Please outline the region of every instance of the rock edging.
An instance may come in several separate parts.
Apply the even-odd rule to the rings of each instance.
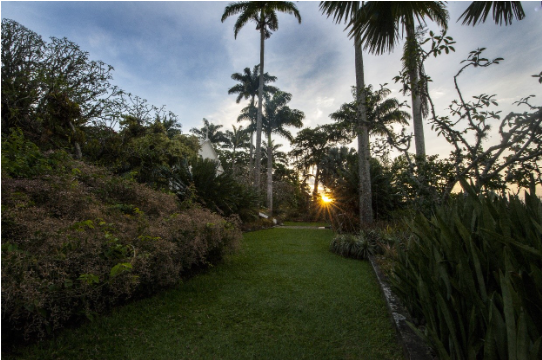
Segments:
[[[369,260],[375,273],[392,319],[397,332],[398,338],[403,348],[405,359],[428,360],[435,360],[436,358],[430,353],[430,349],[420,337],[408,326],[407,322],[413,323],[410,315],[398,297],[392,292],[391,288],[380,269],[373,256],[369,256]]]

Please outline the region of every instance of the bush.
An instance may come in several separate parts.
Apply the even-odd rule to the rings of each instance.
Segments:
[[[374,245],[367,239],[361,234],[357,235],[347,234],[342,234],[336,236],[332,241],[330,245],[330,251],[339,255],[345,257],[363,260],[367,258],[374,253]]]
[[[46,155],[41,152],[37,145],[25,138],[21,129],[16,128],[9,132],[9,135],[2,133],[2,149],[1,153],[2,173],[2,177],[29,178],[41,175],[51,173],[59,167],[69,159],[69,155],[63,151],[51,152]]]
[[[170,184],[180,201],[187,202],[195,202],[211,210],[225,216],[238,215],[243,222],[256,220],[258,216],[258,197],[256,193],[249,185],[241,183],[234,177],[232,172],[217,173],[219,163],[209,159],[203,159],[199,157],[194,157],[189,160],[185,159],[173,167],[171,171],[167,171],[167,176],[170,180]]]
[[[33,179],[2,178],[2,328],[4,345],[18,338],[41,338],[78,319],[90,318],[130,298],[151,295],[159,289],[177,284],[184,275],[200,267],[217,262],[228,252],[234,250],[241,236],[237,217],[225,219],[197,206],[181,213],[175,196],[155,191],[141,184],[109,175],[106,171],[73,161],[77,167],[60,175],[46,175]]]
[[[417,331],[430,342],[441,359],[539,359],[541,355],[542,325],[542,202],[535,196],[534,185],[530,194],[526,193],[524,202],[516,197],[478,196],[467,184],[462,183],[469,195],[455,199],[445,206],[440,207],[432,217],[419,216],[411,226],[415,236],[404,251],[399,248],[399,260],[395,267],[392,282],[395,289],[415,317],[425,320],[425,331]]]

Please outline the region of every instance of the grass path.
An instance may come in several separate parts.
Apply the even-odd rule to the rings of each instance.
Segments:
[[[278,228],[245,234],[242,249],[223,264],[195,277],[175,288],[151,298],[132,303],[75,330],[66,331],[51,341],[26,349],[21,358],[32,359],[253,359],[401,359],[401,352],[395,340],[395,334],[369,263],[342,258],[329,252],[328,246],[333,234],[330,230],[294,229],[282,229]]]

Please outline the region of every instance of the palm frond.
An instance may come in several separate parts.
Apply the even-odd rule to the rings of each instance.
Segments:
[[[223,14],[221,18],[221,22],[223,22],[229,17],[240,13],[246,11],[247,7],[248,7],[249,3],[248,1],[241,1],[243,2],[239,2],[231,3],[227,6],[226,7]]]
[[[320,10],[328,17],[332,16],[334,21],[337,23],[345,22],[346,23],[350,22],[355,16],[357,10],[358,2],[334,1],[320,1]]]
[[[491,11],[493,19],[497,25],[501,25],[504,21],[505,26],[511,24],[514,17],[517,21],[524,19],[525,14],[520,1],[492,1],[490,2],[474,1],[471,4],[459,18],[458,21],[463,19],[462,25],[470,25],[474,26],[480,23],[484,23]]]

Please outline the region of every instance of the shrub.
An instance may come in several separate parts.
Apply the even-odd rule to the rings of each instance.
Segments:
[[[47,175],[32,179],[2,178],[2,328],[4,345],[18,338],[40,338],[78,319],[90,318],[130,298],[150,295],[162,288],[177,284],[185,274],[218,261],[228,252],[234,250],[241,236],[237,217],[225,219],[203,208],[193,207],[187,211],[180,211],[175,195],[155,191],[141,184],[109,175],[106,171],[73,161],[70,166],[78,166],[58,175]]]
[[[426,324],[424,331],[419,333],[430,342],[441,359],[539,359],[541,355],[542,325],[542,202],[535,196],[534,185],[530,194],[526,193],[524,202],[516,197],[478,196],[467,184],[462,183],[469,195],[455,199],[445,206],[440,207],[432,217],[419,216],[411,225],[415,236],[404,251],[399,248],[399,260],[395,267],[392,282],[396,291],[416,317],[423,318]]]
[[[194,157],[189,160],[185,159],[177,164],[171,171],[167,171],[167,176],[170,180],[171,187],[181,201],[194,201],[211,210],[225,216],[229,216],[236,214],[244,221],[251,221],[257,219],[258,213],[258,198],[256,192],[248,185],[243,184],[234,177],[232,172],[217,173],[219,163],[209,159],[203,159],[199,157]]]
[[[2,149],[1,153],[2,171],[2,177],[6,176],[18,178],[30,178],[41,175],[51,173],[68,161],[69,155],[63,151],[50,152],[46,155],[41,152],[37,145],[25,138],[21,129],[16,128],[9,132],[9,135],[2,133]]]
[[[332,241],[330,245],[330,251],[342,256],[345,257],[364,260],[374,253],[374,245],[367,239],[361,234],[356,235],[350,234],[340,234],[335,237]]]

